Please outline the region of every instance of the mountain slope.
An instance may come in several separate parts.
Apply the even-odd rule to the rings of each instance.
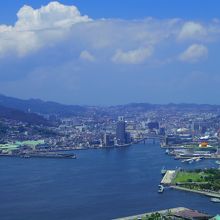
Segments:
[[[6,119],[18,121],[24,122],[37,125],[49,125],[49,123],[46,119],[41,116],[34,113],[26,113],[19,110],[14,109],[2,106],[0,106],[0,119]]]
[[[53,114],[72,115],[77,115],[86,111],[86,108],[81,106],[73,105],[65,105],[54,102],[48,102],[37,99],[22,100],[22,99],[15,98],[9,97],[2,95],[0,95],[0,105],[3,106],[20,110],[26,112],[34,112],[42,114]]]

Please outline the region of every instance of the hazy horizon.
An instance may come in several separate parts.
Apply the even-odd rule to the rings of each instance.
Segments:
[[[0,94],[0,95],[11,98],[19,99],[24,101],[35,100],[39,100],[45,102],[52,102],[57,103],[63,105],[70,105],[74,106],[75,105],[84,106],[105,107],[118,106],[123,105],[138,104],[142,104],[159,105],[194,105],[207,105],[220,106],[220,104],[216,104],[202,103],[184,102],[176,102],[158,103],[154,103],[146,101],[144,102],[133,102],[125,103],[107,104],[90,104],[90,105],[86,103],[79,104],[75,103],[65,103],[59,102],[55,100],[48,100],[39,98],[35,97],[37,98],[32,97],[28,98],[21,98],[13,96],[9,96],[5,94]]]
[[[153,2],[140,0],[134,2],[130,0],[117,2],[116,0],[101,2],[97,0],[90,2],[64,0],[59,2],[44,0],[24,0],[11,4],[10,1],[0,3],[0,93],[24,99],[37,98],[67,104],[92,105],[110,105],[145,102],[162,104],[171,103],[194,103],[219,104],[220,65],[218,60],[220,45],[220,22],[217,8],[219,8],[220,4],[217,0],[209,1],[181,1],[177,3],[173,0],[167,1],[158,0]]]

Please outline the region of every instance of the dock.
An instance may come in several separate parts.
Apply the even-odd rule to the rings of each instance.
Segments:
[[[162,180],[161,179],[161,184],[166,185],[171,185],[174,178],[175,178],[178,171],[174,170],[167,170]]]
[[[209,214],[199,212],[199,211],[186,208],[182,207],[177,207],[179,208],[174,208],[158,211],[150,212],[137,215],[136,215],[125,217],[114,219],[112,220],[135,220],[145,218],[146,216],[150,216],[151,214],[158,213],[165,216],[170,216],[178,218],[182,218],[183,219],[185,217],[187,219],[207,219],[207,220],[211,218],[213,216],[207,215]]]
[[[47,152],[41,153],[37,152],[34,152],[30,153],[14,154],[0,154],[0,157],[12,157],[29,158],[50,158],[67,159],[76,159],[76,155],[74,154],[68,154],[52,152]]]

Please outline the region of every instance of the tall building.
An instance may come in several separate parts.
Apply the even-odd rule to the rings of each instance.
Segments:
[[[125,144],[126,142],[126,129],[125,131],[126,124],[123,117],[121,116],[117,118],[119,119],[118,120],[116,128],[116,134],[117,144],[122,145],[120,144]]]
[[[110,146],[111,145],[110,140],[110,135],[106,133],[105,132],[103,140],[104,146]]]
[[[125,132],[125,140],[126,144],[130,144],[131,142],[132,141],[130,132]]]

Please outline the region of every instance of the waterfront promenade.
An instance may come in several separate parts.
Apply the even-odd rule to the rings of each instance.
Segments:
[[[163,178],[162,179],[161,184],[165,185],[169,185],[173,183],[172,182],[175,177],[177,173],[177,171],[175,170],[167,170]]]
[[[184,187],[176,186],[172,185],[174,186],[170,186],[170,188],[177,189],[177,190],[181,190],[189,192],[196,193],[204,195],[211,197],[220,198],[220,193],[211,192],[207,191],[196,190],[190,189]]]
[[[115,220],[133,220],[142,219],[146,219],[146,216],[150,216],[153,214],[157,213],[165,217],[170,217],[176,219],[174,218],[187,219],[201,219],[206,220],[204,219],[209,219],[213,216],[207,215],[209,214],[199,212],[199,211],[186,208],[182,207],[177,207],[179,208],[174,208],[163,210],[151,212],[145,213],[142,214],[125,217],[114,219]]]
[[[198,190],[186,188],[187,187],[183,187],[176,185],[173,184],[173,181],[177,175],[179,171],[180,170],[167,170],[164,176],[161,181],[162,186],[163,185],[166,185],[173,189],[175,189],[189,192],[196,193],[204,195],[211,197],[220,198],[220,193],[215,192],[211,191]]]

